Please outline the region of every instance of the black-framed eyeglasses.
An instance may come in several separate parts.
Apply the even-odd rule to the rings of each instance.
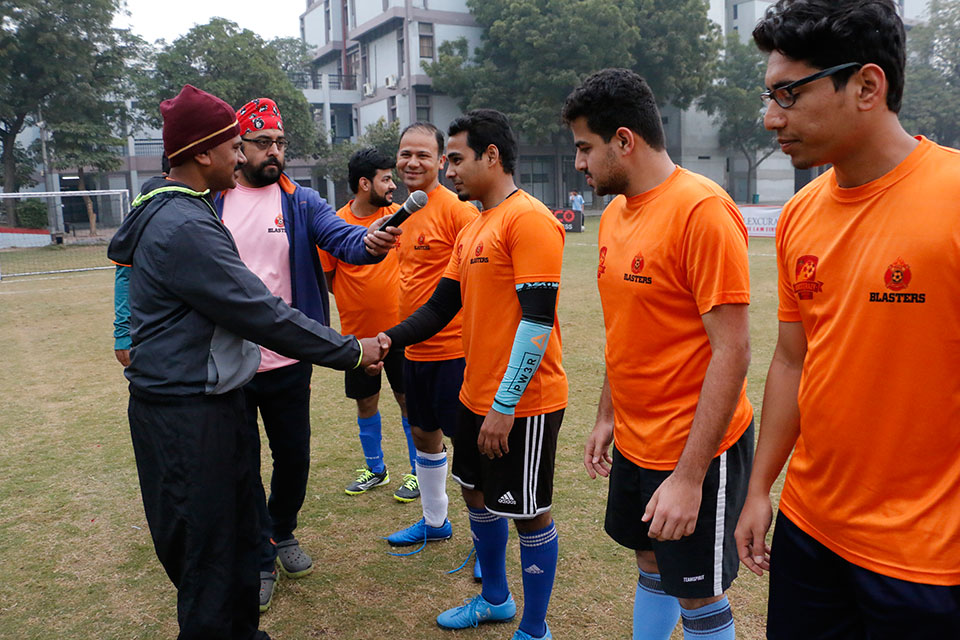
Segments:
[[[264,137],[252,139],[246,138],[242,138],[243,141],[254,144],[260,151],[268,151],[272,145],[276,144],[279,151],[284,151],[289,145],[289,141],[283,138],[280,138],[275,140]]]
[[[845,70],[855,67],[862,67],[863,63],[851,62],[827,68],[815,73],[780,87],[769,89],[760,94],[764,107],[768,107],[771,101],[775,101],[782,109],[787,109],[794,105],[797,98],[793,91],[798,87],[822,78],[828,77]]]

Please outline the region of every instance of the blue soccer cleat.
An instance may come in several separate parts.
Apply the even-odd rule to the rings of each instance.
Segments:
[[[523,631],[518,629],[514,634],[510,640],[552,640],[552,635],[548,626],[547,627],[545,623],[546,630],[544,635],[536,638]]]
[[[449,539],[452,535],[452,526],[449,520],[445,520],[442,526],[438,527],[433,527],[426,524],[422,517],[417,523],[390,535],[386,539],[391,546],[410,546],[432,541]]]
[[[515,617],[517,608],[512,596],[508,594],[506,601],[498,605],[492,605],[484,599],[479,593],[471,600],[467,600],[464,605],[445,611],[437,616],[437,623],[441,628],[450,629],[462,629],[477,626],[482,623],[497,623],[508,622]]]

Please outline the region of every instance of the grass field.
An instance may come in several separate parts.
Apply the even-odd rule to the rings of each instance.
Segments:
[[[126,417],[127,386],[112,351],[112,271],[43,278],[17,278],[0,282],[0,332],[3,355],[0,385],[0,638],[152,639],[176,637],[175,592],[155,557],[143,514]],[[514,626],[504,625],[452,633],[435,627],[435,614],[477,593],[468,570],[450,576],[444,572],[460,565],[471,547],[466,514],[453,481],[448,484],[455,537],[408,558],[391,557],[381,537],[420,518],[419,503],[399,505],[386,487],[355,498],[341,491],[361,462],[353,402],[343,398],[341,373],[315,368],[313,385],[312,473],[297,535],[319,567],[312,575],[298,581],[280,580],[272,609],[261,618],[261,626],[277,639],[509,638]],[[602,375],[603,326],[595,283],[596,222],[593,218],[587,233],[568,235],[560,307],[565,365],[570,381],[570,400],[560,437],[553,509],[560,535],[560,562],[548,619],[556,639],[629,638],[636,573],[631,552],[616,545],[602,531],[607,481],[591,481],[581,467],[583,441],[592,427]],[[762,383],[776,337],[776,279],[772,240],[756,239],[751,242],[753,363],[749,375],[749,396],[759,410]],[[743,570],[730,593],[740,639],[762,639],[767,581]],[[385,451],[396,482],[404,470],[405,450],[396,404],[383,400]],[[521,595],[516,534],[511,533],[507,572],[515,595]],[[270,455],[264,445],[264,469]]]

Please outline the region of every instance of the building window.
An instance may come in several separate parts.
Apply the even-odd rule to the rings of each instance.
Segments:
[[[397,120],[397,100],[396,96],[389,96],[388,99],[388,122],[393,122]]]
[[[383,0],[382,3],[382,10],[386,12],[389,7],[389,0]]]
[[[554,160],[553,156],[534,156],[519,158],[518,169],[520,186],[529,193],[549,206],[555,204],[556,197],[555,193]]]
[[[398,61],[398,77],[403,77],[406,59],[405,42],[405,25],[401,24],[397,31],[397,39],[398,53],[397,57]]]
[[[369,70],[369,51],[367,43],[361,43],[360,48],[360,60],[362,76],[362,82],[367,83],[371,83],[370,71]]]
[[[348,23],[351,29],[356,27],[356,13],[355,0],[348,0],[349,4],[348,13],[349,19]]]
[[[419,94],[416,97],[416,120],[422,122],[431,122],[431,96]]]
[[[347,63],[346,76],[344,79],[346,89],[356,89],[358,84],[357,81],[357,75],[359,71],[359,49],[355,47],[347,53]]]
[[[733,12],[733,19],[736,20],[738,19],[738,5],[734,4],[732,8]]]
[[[434,59],[434,31],[432,23],[425,23],[421,22],[419,25],[419,56],[423,59]]]
[[[326,43],[330,43],[332,40],[332,22],[331,13],[330,0],[324,0],[324,15],[326,39]]]

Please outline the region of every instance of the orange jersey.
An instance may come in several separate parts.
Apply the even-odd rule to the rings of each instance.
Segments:
[[[629,198],[618,196],[605,210],[600,221],[598,281],[606,332],[605,360],[614,409],[616,446],[627,459],[646,469],[671,470],[676,466],[688,438],[712,351],[701,316],[717,305],[749,303],[749,277],[746,229],[741,215],[729,196],[712,181],[678,167],[665,182],[651,190]],[[732,420],[717,453],[731,447],[749,426],[753,413],[743,386]]]
[[[563,255],[564,229],[546,206],[522,190],[518,190],[496,207],[484,212],[461,232],[457,240],[457,248],[443,277],[459,281],[463,306],[463,341],[466,365],[460,399],[469,410],[478,415],[487,415],[508,365],[515,336],[522,314],[515,285],[536,282],[560,282]],[[540,365],[516,407],[515,417],[525,417],[552,412],[564,408],[567,402],[567,380],[561,361],[561,341],[559,324],[555,314],[553,329]]]
[[[326,251],[318,250],[324,272],[336,270],[333,282],[333,290],[340,319],[342,335],[352,334],[358,337],[372,337],[396,324],[399,320],[399,294],[400,288],[399,265],[396,251],[389,251],[380,263],[366,265],[354,265],[339,261]],[[336,213],[348,223],[366,227],[380,217],[391,214],[400,208],[399,203],[384,207],[372,216],[361,218],[354,215],[351,208],[353,199]]]
[[[400,320],[405,319],[430,299],[452,255],[458,233],[478,215],[476,208],[468,202],[461,202],[456,194],[442,185],[438,186],[428,194],[429,200],[425,207],[412,215],[402,225],[403,233],[400,238],[397,251],[400,263]],[[462,324],[462,315],[458,314],[444,329],[426,341],[406,347],[405,354],[408,360],[419,361],[435,361],[459,358],[465,356],[461,340]]]
[[[785,205],[777,229],[780,321],[801,322],[808,343],[799,391],[800,433],[787,473],[779,508],[799,527],[845,559],[868,570],[907,581],[941,585],[960,585],[960,292],[960,153],[921,138],[920,145],[899,165],[883,177],[856,188],[839,189],[832,169],[803,189]]]

